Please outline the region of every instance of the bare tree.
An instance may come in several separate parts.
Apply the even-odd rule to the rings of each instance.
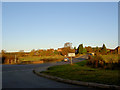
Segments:
[[[68,42],[67,41],[64,45],[65,49],[66,47],[70,47],[72,50],[72,43]]]

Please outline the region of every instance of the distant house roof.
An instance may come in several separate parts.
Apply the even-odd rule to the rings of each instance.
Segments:
[[[54,51],[54,49],[47,49],[47,51]]]
[[[114,49],[119,49],[120,47],[120,46],[119,46]]]
[[[115,50],[113,49],[106,49],[109,50]]]
[[[117,50],[117,53],[120,54],[120,46],[116,47],[115,50]]]
[[[116,52],[116,50],[119,55],[120,53],[120,46],[119,46],[114,49],[106,49],[109,50],[111,52]]]
[[[62,50],[62,48],[58,48],[58,50],[56,51],[61,52]]]

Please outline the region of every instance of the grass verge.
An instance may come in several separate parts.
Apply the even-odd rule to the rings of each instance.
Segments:
[[[86,64],[87,60],[83,60],[85,61],[82,61],[78,63],[76,63],[72,65],[69,64],[65,65],[54,66],[49,68],[48,69],[47,71],[43,71],[42,73],[54,76],[60,77],[66,79],[81,81],[90,82],[100,83],[104,84],[115,85],[120,85],[120,82],[118,78],[119,77],[119,73],[118,70],[107,70],[95,68],[93,68],[86,66]]]

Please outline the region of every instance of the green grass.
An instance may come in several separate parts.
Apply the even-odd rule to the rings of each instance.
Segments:
[[[86,63],[86,61],[81,61],[81,62],[71,65],[70,64],[64,65],[54,66],[47,69],[49,70],[41,72],[43,73],[59,77],[66,79],[76,80],[80,81],[91,82],[102,83],[107,84],[120,85],[120,81],[118,81],[118,70],[107,70],[99,69],[91,68],[85,65]]]
[[[49,59],[53,60],[51,59],[55,60],[59,60],[60,58],[60,60],[64,58],[63,56],[57,55],[55,56],[40,56],[42,57],[38,56],[32,56],[20,57],[19,60],[22,61],[39,61],[45,59],[45,60]]]

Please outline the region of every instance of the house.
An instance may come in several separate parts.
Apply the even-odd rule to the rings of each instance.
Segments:
[[[107,53],[116,54],[120,54],[120,46],[119,46],[114,49],[106,49],[110,52]]]
[[[47,51],[53,51],[54,53],[54,49],[47,49]]]
[[[108,53],[114,54],[115,52],[115,50],[113,49],[107,49],[107,53],[110,54]]]
[[[117,52],[117,54],[120,54],[120,46],[119,46],[116,48],[115,49]]]
[[[61,52],[62,50],[62,48],[58,48],[58,50],[56,51]]]

